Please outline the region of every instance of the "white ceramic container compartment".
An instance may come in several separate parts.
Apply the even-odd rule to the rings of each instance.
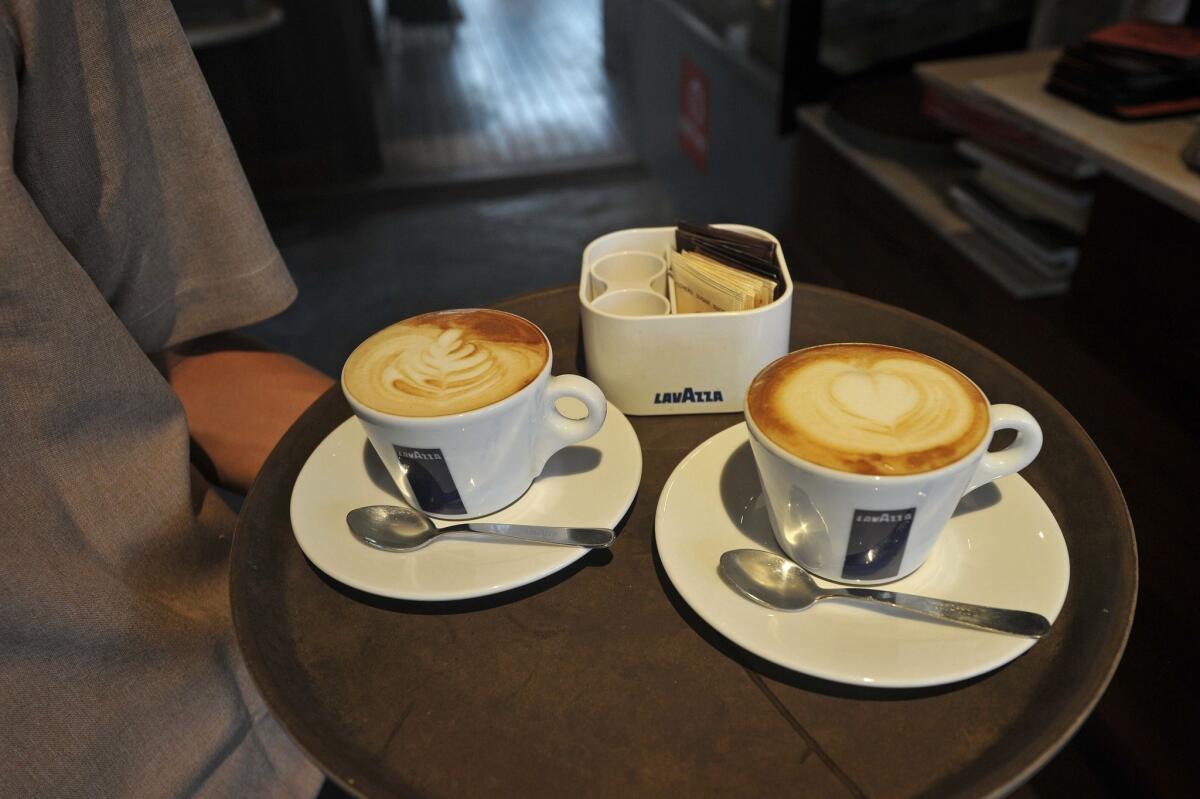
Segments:
[[[784,287],[778,299],[763,308],[735,312],[629,317],[609,313],[592,304],[591,266],[606,256],[630,250],[665,254],[674,247],[675,227],[643,228],[617,231],[595,239],[584,249],[579,287],[582,326],[588,377],[600,386],[609,400],[626,414],[657,415],[733,412],[742,411],[746,388],[761,368],[788,351],[793,286],[782,250],[773,236],[757,228],[722,223],[719,227],[771,240],[777,244],[777,260]]]

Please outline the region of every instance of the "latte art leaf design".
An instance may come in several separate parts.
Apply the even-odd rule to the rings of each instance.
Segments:
[[[433,417],[462,413],[499,402],[535,381],[547,365],[550,345],[539,329],[528,321],[504,312],[481,309],[469,309],[433,312],[399,322],[373,334],[353,351],[342,370],[343,386],[348,396],[378,412],[409,417]]]
[[[441,332],[433,341],[426,340],[423,346],[408,347],[401,351],[391,365],[387,375],[396,390],[428,397],[445,396],[486,389],[502,377],[502,371],[499,363],[486,348],[464,340],[462,330],[450,329]]]

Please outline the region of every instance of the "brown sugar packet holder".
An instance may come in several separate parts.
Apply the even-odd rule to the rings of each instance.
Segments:
[[[774,249],[768,241],[766,248],[762,246],[763,242],[750,243],[740,240],[726,240],[719,237],[701,234],[693,230],[677,229],[676,240],[678,249],[695,251],[729,261],[730,265],[756,272],[767,272],[769,277],[777,277],[777,269],[775,263]]]
[[[686,250],[699,253],[732,267],[772,280],[776,282],[775,298],[779,298],[783,285],[776,260],[776,248],[773,242],[734,232],[680,221],[676,229],[676,249],[681,252]]]
[[[682,221],[677,224],[677,237],[681,235],[698,239],[708,240],[714,243],[744,251],[749,255],[761,261],[772,261],[775,253],[775,246],[773,242],[738,232]]]

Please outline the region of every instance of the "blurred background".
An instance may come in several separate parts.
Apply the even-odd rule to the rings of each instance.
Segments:
[[[1056,395],[1097,441],[1126,493],[1138,534],[1142,587],[1130,646],[1106,696],[1070,745],[1017,795],[1182,796],[1197,790],[1187,759],[1198,716],[1190,682],[1200,625],[1175,592],[1197,572],[1196,548],[1186,543],[1197,436],[1200,341],[1190,284],[1200,251],[1200,149],[1193,141],[1200,102],[1200,61],[1186,50],[1200,20],[1200,2],[1181,0],[275,0],[175,0],[175,5],[264,214],[302,291],[296,305],[251,332],[335,375],[355,344],[385,324],[435,308],[487,305],[514,294],[577,281],[582,249],[593,237],[621,228],[688,221],[750,223],[780,237],[795,279],[854,291],[940,321],[995,350]]]

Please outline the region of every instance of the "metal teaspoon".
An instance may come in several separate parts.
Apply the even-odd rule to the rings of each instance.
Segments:
[[[562,546],[576,546],[590,548],[608,548],[616,538],[612,530],[600,528],[555,527],[469,522],[438,529],[429,517],[414,508],[402,506],[375,505],[357,508],[349,512],[346,517],[350,530],[357,539],[372,547],[387,551],[406,552],[420,549],[440,537],[484,539],[488,537]]]
[[[1041,638],[1049,631],[1050,623],[1044,616],[1030,612],[995,608],[889,591],[863,588],[826,588],[819,586],[803,568],[791,561],[769,552],[751,549],[740,549],[726,552],[721,556],[719,570],[731,585],[750,600],[770,608],[787,611],[803,610],[821,599],[841,598],[891,606],[899,609],[974,628],[1036,638]]]

